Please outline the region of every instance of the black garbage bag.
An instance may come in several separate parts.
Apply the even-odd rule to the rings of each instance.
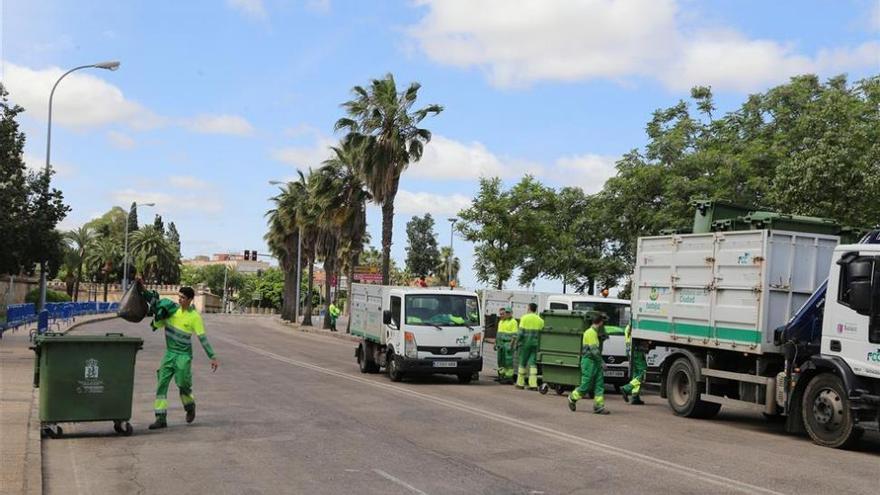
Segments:
[[[118,316],[130,322],[136,323],[142,321],[147,315],[149,308],[149,304],[143,293],[143,288],[140,281],[135,281],[126,292],[120,302],[119,310],[117,313]]]

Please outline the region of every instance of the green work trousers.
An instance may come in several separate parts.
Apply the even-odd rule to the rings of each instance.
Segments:
[[[630,360],[631,372],[631,381],[623,387],[624,391],[634,397],[639,397],[641,384],[645,381],[647,368],[646,355],[644,351],[633,348],[631,352]]]
[[[167,394],[170,383],[173,377],[179,390],[181,401],[185,407],[195,402],[192,393],[192,355],[190,354],[166,351],[157,371],[158,383],[154,407],[154,411],[157,417],[162,417],[166,415],[168,405]]]
[[[581,359],[581,379],[580,384],[571,394],[569,398],[572,402],[576,402],[592,391],[594,396],[594,410],[600,410],[604,408],[604,381],[603,366],[601,357],[591,353],[586,353]]]
[[[514,373],[513,364],[513,354],[512,341],[515,334],[505,333],[499,333],[496,337],[496,350],[498,377],[502,379],[511,379]]]
[[[517,374],[517,386],[524,387],[526,374],[528,371],[528,388],[537,388],[537,354],[539,347],[539,341],[540,335],[536,332],[523,332],[521,339],[521,343],[518,350],[519,356],[519,364]]]

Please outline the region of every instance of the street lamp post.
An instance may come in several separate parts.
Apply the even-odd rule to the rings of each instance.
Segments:
[[[129,211],[126,220],[124,243],[124,253],[123,270],[124,272],[122,288],[124,294],[128,288],[128,268],[129,264],[128,253],[128,245],[129,225],[131,217],[131,211]],[[155,206],[155,203],[145,203],[142,205],[135,204],[135,210],[143,206],[146,207],[151,207]]]
[[[60,76],[53,86],[50,94],[48,110],[47,146],[45,171],[46,179],[46,188],[45,192],[48,196],[49,188],[49,182],[51,170],[50,161],[51,139],[52,109],[52,105],[55,91],[59,83],[69,74],[75,71],[88,68],[97,68],[114,71],[119,68],[121,62],[115,61],[109,61],[95,64],[79,66],[69,70]],[[48,265],[46,260],[43,260],[41,264],[40,291],[40,310],[44,309],[46,304],[47,286],[47,272]]]
[[[453,240],[454,226],[457,221],[456,217],[448,218],[448,220],[451,224],[450,231],[450,248],[449,255],[447,261],[447,266],[448,284],[451,288],[452,284],[452,267],[451,263],[453,258]]]

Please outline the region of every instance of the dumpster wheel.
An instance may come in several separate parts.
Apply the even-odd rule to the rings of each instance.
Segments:
[[[546,395],[549,391],[549,384],[545,383],[542,383],[539,388],[538,390],[541,395]]]
[[[125,436],[131,436],[133,433],[133,428],[129,421],[114,421],[114,430],[119,434]]]
[[[555,388],[555,390],[556,394],[561,396],[562,395],[566,392],[565,391],[562,385],[557,385]]]

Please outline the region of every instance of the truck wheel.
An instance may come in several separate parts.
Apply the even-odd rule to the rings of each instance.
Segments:
[[[458,381],[461,384],[470,384],[473,379],[473,374],[471,373],[462,373],[457,375]]]
[[[676,360],[672,365],[669,370],[666,382],[666,388],[668,403],[676,415],[694,418],[712,418],[719,412],[721,405],[699,400],[700,386],[696,379],[696,373],[689,359],[683,357]]]
[[[802,404],[803,423],[813,442],[819,445],[834,448],[848,447],[855,443],[863,435],[863,430],[855,425],[849,405],[848,395],[842,382],[836,375],[825,373],[814,378],[808,383],[804,392]]]
[[[365,348],[363,344],[357,348],[357,360],[361,373],[375,373],[379,371],[379,366],[371,359],[372,353],[369,345]]]
[[[392,355],[388,362],[388,371],[389,377],[392,382],[398,382],[402,381],[403,377],[403,373],[401,369],[400,359],[397,355]]]

